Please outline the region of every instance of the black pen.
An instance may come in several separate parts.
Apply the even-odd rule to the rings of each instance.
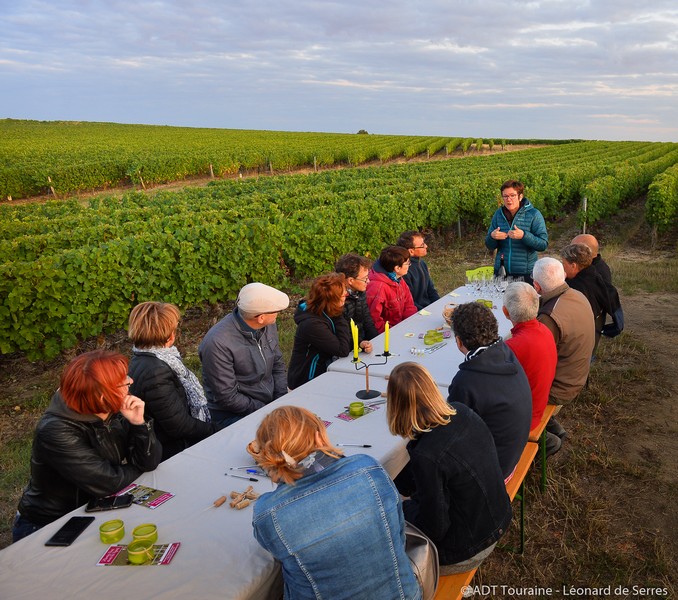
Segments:
[[[229,475],[232,477],[238,478],[254,482],[258,482],[259,481],[257,478],[251,477],[242,476],[234,474],[229,473],[225,473],[225,475]]]
[[[370,448],[373,446],[370,444],[357,444],[343,443],[339,443],[335,445],[341,447],[355,447],[366,448]]]

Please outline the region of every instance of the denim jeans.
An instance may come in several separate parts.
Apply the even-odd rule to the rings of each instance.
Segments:
[[[43,527],[43,526],[35,524],[29,521],[18,512],[17,513],[13,524],[12,533],[12,542],[14,543]]]

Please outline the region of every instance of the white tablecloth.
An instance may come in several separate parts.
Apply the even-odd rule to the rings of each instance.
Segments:
[[[269,405],[163,463],[153,472],[143,474],[136,482],[174,493],[176,497],[154,510],[134,505],[130,508],[93,514],[95,521],[69,548],[46,548],[43,543],[73,514],[86,514],[79,509],[0,552],[0,599],[61,599],[92,598],[105,599],[168,597],[178,598],[269,599],[281,588],[280,570],[269,555],[254,540],[251,527],[252,507],[238,511],[226,506],[212,508],[213,501],[233,490],[243,491],[251,482],[225,476],[230,467],[254,464],[245,450],[263,416],[277,406],[291,404],[307,407],[325,421],[329,421],[328,434],[333,443],[371,444],[371,448],[344,447],[345,454],[365,453],[376,457],[394,477],[408,461],[404,440],[388,433],[384,406],[354,421],[346,422],[336,417],[355,399],[355,392],[366,387],[364,374],[326,373]],[[126,536],[120,543],[129,543],[133,526],[148,522],[158,524],[159,542],[181,542],[181,547],[169,566],[94,566],[107,547],[98,538],[98,525],[112,518],[121,518],[125,521]],[[258,482],[251,483],[257,492],[271,491],[274,487],[268,478],[260,477]],[[376,376],[371,382],[374,390],[385,391],[387,381]]]
[[[446,390],[458,370],[458,365],[464,360],[464,355],[458,350],[454,337],[442,316],[443,308],[450,303],[460,304],[485,298],[494,302],[493,312],[498,321],[499,335],[505,338],[510,334],[511,324],[502,311],[502,300],[496,292],[492,294],[469,285],[461,287],[451,293],[447,294],[431,305],[390,329],[390,340],[389,351],[392,355],[385,364],[375,364],[369,367],[370,378],[386,377],[396,365],[409,361],[418,362],[427,368],[438,385]],[[445,341],[446,345],[430,354],[418,355],[411,352],[412,347],[421,350],[428,348],[419,336],[431,329],[435,329],[441,327],[452,334]],[[374,350],[371,354],[360,353],[359,357],[366,363],[382,363],[384,359],[381,355],[384,349],[384,333],[372,340]],[[356,369],[351,356],[334,361],[329,367],[330,372],[356,373]],[[447,399],[447,390],[443,396]]]

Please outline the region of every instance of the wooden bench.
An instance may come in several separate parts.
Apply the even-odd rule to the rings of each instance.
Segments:
[[[462,589],[470,584],[477,570],[473,570],[462,573],[440,577],[437,590],[435,595],[434,600],[462,600]]]
[[[516,467],[512,478],[506,485],[506,490],[511,502],[516,498],[520,501],[520,515],[519,519],[520,527],[520,543],[518,553],[523,553],[525,536],[524,529],[525,504],[524,481],[538,451],[538,444],[528,441]],[[438,587],[434,600],[460,600],[462,596],[462,589],[471,583],[477,568],[466,572],[452,575],[443,576],[439,577]],[[506,549],[515,550],[513,547],[501,546]]]
[[[541,490],[543,493],[546,489],[547,480],[546,475],[546,426],[551,417],[558,413],[560,409],[560,405],[547,404],[544,411],[541,419],[538,425],[529,432],[529,442],[533,442],[539,444],[541,449]]]

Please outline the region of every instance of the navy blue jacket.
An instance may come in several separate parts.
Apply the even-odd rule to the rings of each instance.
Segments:
[[[417,311],[422,309],[439,299],[440,297],[431,279],[427,265],[424,260],[417,257],[410,257],[411,264],[407,274],[403,276],[411,292]]]
[[[528,440],[532,413],[531,389],[526,375],[516,356],[502,339],[472,358],[465,361],[459,365],[459,370],[449,386],[448,402],[460,402],[470,407],[483,419],[493,436],[500,464],[504,477],[508,477],[513,471],[518,462]]]

